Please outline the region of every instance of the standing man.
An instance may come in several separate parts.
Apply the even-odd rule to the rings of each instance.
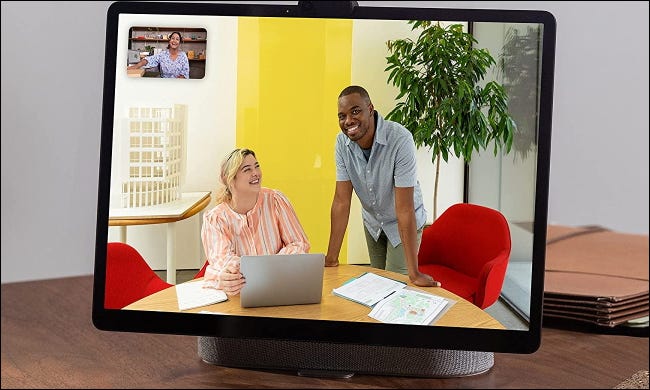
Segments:
[[[367,91],[359,86],[348,86],[340,94],[338,100],[338,120],[342,133],[337,136],[335,149],[336,169],[336,187],[331,209],[331,225],[328,249],[325,262],[325,266],[339,266],[338,258],[349,217],[352,193],[353,189],[361,201],[364,228],[371,266],[408,275],[411,282],[419,286],[441,286],[432,277],[419,271],[417,258],[423,227],[427,220],[416,170],[415,146],[411,133],[400,124],[386,120],[375,110]]]

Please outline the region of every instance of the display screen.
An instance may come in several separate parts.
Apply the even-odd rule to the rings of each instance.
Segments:
[[[205,63],[206,57],[205,52],[207,44],[207,32],[204,28],[157,26],[135,26],[129,29],[128,44],[127,75],[131,77],[160,78],[177,78],[190,79],[203,78],[205,73]]]
[[[266,5],[143,3],[126,2],[112,4],[107,19],[93,321],[98,328],[108,330],[213,336],[524,353],[536,350],[540,339],[556,21],[544,11],[476,10],[358,6],[350,8]],[[336,183],[335,142],[340,130],[337,107],[338,93],[351,84],[365,87],[379,116],[387,116],[403,98],[398,87],[389,81],[390,41],[417,41],[424,25],[410,20],[447,29],[456,28],[474,38],[466,50],[482,50],[494,59],[478,86],[496,81],[508,96],[508,111],[515,125],[511,149],[495,148],[493,140],[468,161],[451,150],[436,176],[435,156],[427,145],[417,145],[417,173],[429,225],[455,203],[475,203],[499,211],[507,220],[512,248],[497,302],[483,308],[440,290],[425,291],[446,300],[443,308],[424,323],[397,323],[370,317],[370,306],[358,316],[348,316],[345,308],[358,304],[334,294],[329,284],[322,292],[327,307],[307,314],[283,306],[254,310],[222,310],[227,301],[180,310],[178,286],[191,282],[207,260],[201,238],[202,216],[215,206],[221,161],[235,148],[253,149],[264,173],[263,186],[280,190],[290,201],[310,242],[310,253],[327,253],[330,228],[330,211]],[[124,306],[108,304],[117,287],[108,282],[111,271],[106,245],[122,241],[133,247],[168,286]],[[349,267],[371,273],[360,205],[355,193],[339,259],[339,272]],[[174,71],[150,67],[160,54],[188,60],[188,77],[165,77],[161,74]],[[175,32],[183,37],[177,50],[169,50]],[[465,319],[463,313],[475,313],[476,320]],[[408,289],[419,289],[406,279]]]

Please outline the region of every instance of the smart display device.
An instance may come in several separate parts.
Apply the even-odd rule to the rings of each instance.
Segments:
[[[364,6],[362,2],[305,2],[290,5],[150,2],[116,2],[110,6],[107,16],[92,323],[104,331],[197,335],[197,353],[206,362],[225,366],[286,370],[304,374],[347,376],[356,373],[432,377],[449,377],[482,373],[492,368],[494,353],[533,353],[540,346],[549,173],[556,26],[552,14],[542,10],[456,9]],[[361,85],[368,90],[376,110],[384,116],[400,101],[399,90],[387,81],[388,40],[418,39],[411,20],[459,26],[475,38],[470,47],[487,49],[496,61],[485,79],[502,83],[509,97],[508,106],[517,125],[512,151],[493,153],[490,145],[467,163],[459,161],[442,164],[443,177],[458,177],[443,184],[443,203],[471,202],[497,209],[506,217],[511,231],[512,251],[498,305],[476,310],[500,326],[466,325],[449,317],[468,302],[457,302],[439,321],[427,326],[383,323],[362,318],[304,318],[275,309],[262,315],[186,312],[176,310],[106,309],[107,242],[125,239],[157,270],[187,261],[197,270],[206,262],[199,238],[200,216],[189,218],[166,233],[140,219],[121,237],[112,221],[113,210],[149,210],[191,194],[215,191],[220,160],[235,147],[253,148],[264,172],[264,186],[280,189],[290,199],[309,238],[312,253],[326,253],[329,234],[329,215],[335,183],[334,144],[339,131],[336,105],[339,92],[348,85]],[[133,60],[133,30],[146,26],[138,35],[161,41],[175,28],[183,29],[182,51],[193,50],[193,66],[202,68],[199,77],[186,79],[129,77],[125,69]],[[360,260],[367,252],[363,235],[359,236],[360,208],[352,209],[338,273],[349,263],[373,271]],[[431,224],[432,156],[425,146],[418,150],[418,172]],[[330,299],[331,291],[322,290],[323,298]]]

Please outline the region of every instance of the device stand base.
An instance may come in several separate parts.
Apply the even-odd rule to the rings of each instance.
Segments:
[[[433,349],[341,344],[278,340],[244,339],[198,336],[198,355],[206,363],[229,367],[262,369],[295,370],[299,375],[310,376],[337,377],[349,377],[355,373],[363,374],[444,378],[477,375],[487,372],[494,364],[494,352],[486,352]]]

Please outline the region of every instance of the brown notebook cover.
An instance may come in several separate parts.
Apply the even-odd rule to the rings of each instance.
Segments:
[[[614,232],[596,226],[582,227],[575,227],[548,225],[547,236],[545,279],[545,297],[576,299],[589,299],[615,302],[648,295],[648,236]]]
[[[647,306],[637,309],[624,310],[616,313],[585,313],[575,311],[570,309],[564,310],[559,310],[547,308],[545,306],[544,311],[545,315],[552,314],[560,314],[578,318],[586,318],[595,320],[608,321],[623,318],[638,318],[648,316],[649,311]]]
[[[579,316],[554,313],[544,313],[544,324],[548,323],[552,320],[557,319],[561,319],[566,321],[582,323],[586,323],[599,326],[612,328],[624,325],[629,321],[637,319],[644,316],[636,314],[613,319],[603,319],[587,318]],[[562,327],[567,327],[567,322],[562,323]],[[645,333],[647,334],[647,324],[645,328],[646,329]],[[648,315],[646,311],[646,316]]]
[[[612,309],[635,304],[648,304],[649,295],[640,295],[642,296],[622,300],[615,302],[601,300],[597,300],[591,297],[586,298],[584,297],[578,297],[570,298],[564,295],[557,298],[551,297],[548,293],[544,297],[544,305],[550,304],[561,305],[573,305],[583,307],[588,307],[596,309]]]
[[[549,225],[547,231],[546,259],[543,316],[545,324],[558,324],[562,326],[580,328],[579,324],[589,324],[595,328],[608,329],[620,328],[632,321],[648,316],[648,236],[614,232],[599,226],[569,227],[571,226]],[[648,328],[645,322],[646,334]]]
[[[648,311],[649,307],[647,298],[645,302],[628,304],[616,307],[591,307],[569,304],[554,304],[545,301],[543,307],[544,311],[553,310],[564,311],[596,315],[613,315],[630,310],[640,311],[643,310]]]

